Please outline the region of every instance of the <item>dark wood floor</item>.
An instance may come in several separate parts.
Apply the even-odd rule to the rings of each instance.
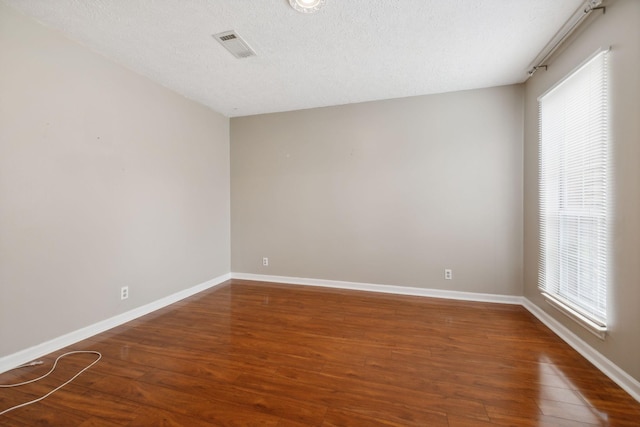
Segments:
[[[592,426],[640,426],[640,405],[520,306],[465,302],[251,282],[235,280],[43,358],[48,362],[66,350],[100,350],[104,359],[65,388],[41,402],[0,416],[0,425],[23,426],[254,426]],[[0,389],[0,410],[44,394],[95,358],[91,355],[75,355],[61,361],[60,370],[45,380],[19,389]],[[0,384],[30,378],[48,369],[48,365],[0,374]]]

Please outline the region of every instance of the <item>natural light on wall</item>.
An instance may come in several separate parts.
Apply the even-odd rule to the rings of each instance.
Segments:
[[[547,301],[602,338],[606,335],[607,307],[609,219],[610,215],[608,187],[609,175],[609,149],[607,63],[608,50],[602,50],[539,98],[539,145],[540,249],[539,286]]]

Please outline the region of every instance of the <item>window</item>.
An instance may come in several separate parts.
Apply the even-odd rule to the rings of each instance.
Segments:
[[[606,330],[607,312],[608,223],[609,219],[608,157],[609,147],[607,79],[607,51],[601,51],[539,98],[539,160],[540,245],[539,287],[548,302],[560,309],[603,338]]]

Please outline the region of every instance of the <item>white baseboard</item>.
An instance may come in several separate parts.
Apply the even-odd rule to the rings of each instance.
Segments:
[[[137,308],[16,353],[0,358],[0,374],[18,366],[145,315],[205,290],[221,284],[231,278],[236,279],[355,290],[458,300],[522,305],[568,344],[593,364],[640,403],[640,383],[572,332],[525,297],[504,295],[464,292],[341,281],[264,275],[244,273],[229,273]]]
[[[477,293],[409,287],[353,282],[280,276],[276,276],[242,273],[231,273],[232,279],[237,279],[259,281],[312,286],[386,293],[447,299],[522,305],[522,297],[506,295]]]
[[[281,276],[276,276],[242,273],[231,273],[231,278],[236,279],[304,285],[376,292],[471,301],[511,304],[521,305],[535,316],[557,335],[638,401],[640,402],[640,383],[572,332],[525,297],[452,291],[374,284]]]
[[[629,394],[640,403],[640,382],[635,379],[628,374],[611,361],[596,350],[567,328],[528,299],[523,297],[522,305],[557,335],[600,370]]]
[[[181,291],[134,309],[61,336],[48,341],[10,355],[0,358],[0,374],[17,366],[18,366],[56,351],[100,333],[155,311],[205,290],[221,284],[231,278],[231,274],[225,274],[203,283]]]

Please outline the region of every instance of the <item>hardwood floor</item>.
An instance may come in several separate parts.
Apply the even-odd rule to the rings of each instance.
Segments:
[[[17,370],[0,375],[0,384],[28,379],[47,371],[56,356],[70,350],[97,350],[104,358],[67,387],[38,403],[0,416],[0,425],[37,426],[302,426],[634,426],[640,425],[640,405],[520,306],[454,301],[234,280],[43,358],[45,365]],[[82,353],[62,360],[55,374],[38,383],[15,389],[0,389],[0,410],[45,394],[96,358]]]

